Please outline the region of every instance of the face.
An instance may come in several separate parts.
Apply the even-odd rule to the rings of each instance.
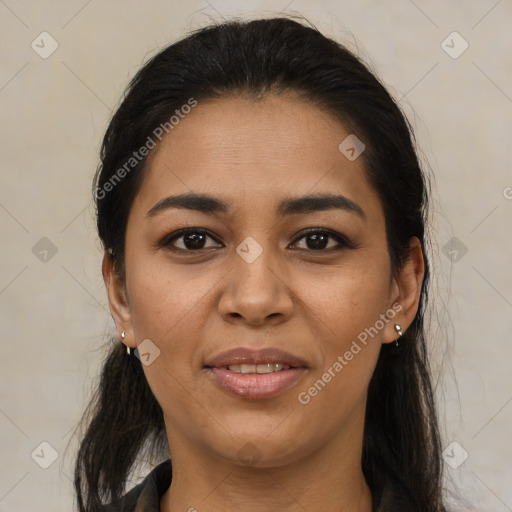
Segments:
[[[227,461],[270,467],[285,464],[332,445],[361,438],[367,388],[382,345],[398,338],[394,325],[401,324],[404,331],[416,312],[422,268],[392,276],[382,207],[365,174],[363,156],[350,161],[337,147],[350,133],[327,113],[293,96],[269,97],[260,100],[235,98],[199,102],[150,155],[144,180],[131,208],[126,232],[125,283],[116,285],[107,278],[111,306],[120,331],[126,330],[126,343],[134,348],[146,339],[140,349],[146,378],[164,413],[171,454],[187,446]],[[209,195],[207,200],[173,199],[174,195]]]

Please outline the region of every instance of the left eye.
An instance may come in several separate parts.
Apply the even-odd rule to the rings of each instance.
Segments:
[[[350,248],[351,246],[350,242],[342,235],[338,233],[325,230],[311,230],[303,234],[293,243],[295,244],[301,240],[306,240],[306,245],[305,250],[317,251],[326,249],[332,249],[333,247],[329,245],[329,238],[335,241],[334,248],[336,249],[337,244],[338,249],[345,248],[345,247]]]

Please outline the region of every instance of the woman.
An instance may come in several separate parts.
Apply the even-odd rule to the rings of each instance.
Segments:
[[[430,267],[425,249],[428,185],[414,150],[412,132],[403,114],[379,81],[353,54],[315,29],[287,18],[231,22],[206,27],[161,51],[137,73],[106,132],[95,182],[98,232],[104,247],[103,274],[118,338],[105,361],[97,394],[84,418],[88,425],[76,461],[75,484],[79,511],[272,511],[444,511],[439,433],[428,366],[423,324]],[[142,483],[124,495],[129,472],[142,453],[171,457],[154,468]]]

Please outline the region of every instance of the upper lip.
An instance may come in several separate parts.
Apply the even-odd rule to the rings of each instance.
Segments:
[[[280,363],[289,365],[291,367],[305,367],[307,366],[304,360],[286,351],[276,348],[251,349],[240,347],[225,351],[208,359],[205,364],[206,367],[226,367],[230,365],[251,364]]]

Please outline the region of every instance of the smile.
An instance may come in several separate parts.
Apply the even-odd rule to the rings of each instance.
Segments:
[[[229,365],[226,369],[236,373],[247,374],[265,374],[287,370],[291,367],[284,363],[267,363],[265,364],[241,364]]]

